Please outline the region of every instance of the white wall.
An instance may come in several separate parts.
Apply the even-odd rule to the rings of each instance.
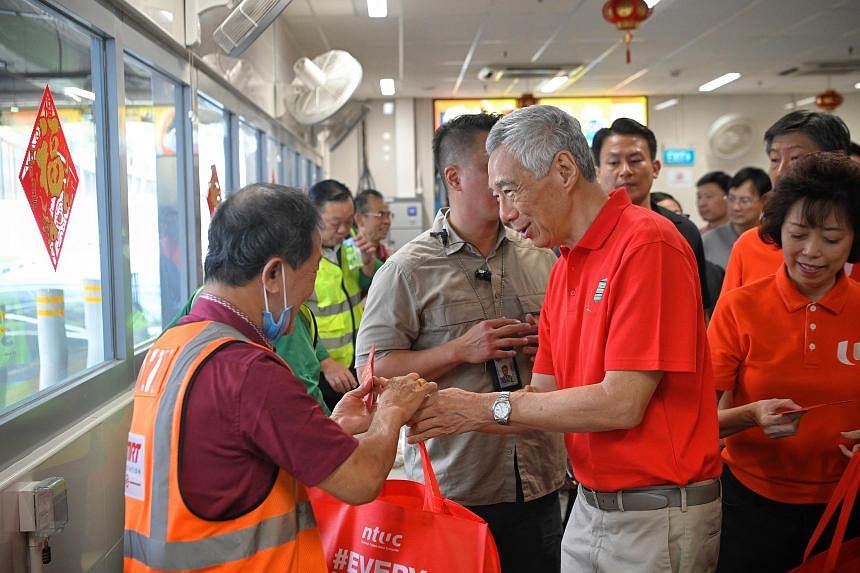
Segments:
[[[685,211],[697,224],[703,224],[695,208],[695,181],[710,170],[722,170],[732,174],[744,166],[754,166],[767,170],[768,162],[764,150],[763,134],[777,119],[789,112],[783,107],[790,99],[785,96],[739,96],[695,95],[691,96],[677,96],[679,104],[663,111],[655,111],[652,106],[673,96],[649,98],[649,126],[657,135],[660,159],[664,148],[691,148],[695,150],[696,162],[691,168],[667,168],[688,170],[692,185],[688,187],[676,187],[671,184],[671,174],[666,168],[656,182],[653,191],[666,191],[680,200]],[[720,160],[709,151],[708,142],[709,131],[715,120],[728,113],[737,113],[751,120],[754,127],[753,143],[747,153],[735,160]],[[847,124],[855,141],[860,139],[860,96],[850,94],[845,96],[845,103],[835,111]]]
[[[694,221],[702,224],[695,207],[695,181],[709,171],[720,169],[732,174],[744,166],[756,166],[767,170],[767,159],[764,152],[763,134],[769,126],[787,112],[783,107],[789,100],[788,96],[770,95],[694,95],[678,96],[679,104],[663,111],[654,111],[653,105],[672,97],[649,98],[649,127],[657,134],[660,158],[664,148],[692,148],[695,152],[695,164],[690,167],[665,167],[652,190],[669,192],[678,199]],[[433,189],[432,140],[433,132],[432,99],[417,99],[409,105],[414,110],[412,130],[399,121],[395,125],[394,116],[381,115],[382,100],[370,100],[371,110],[367,117],[369,165],[378,189],[388,197],[411,197],[418,185],[419,172],[428,226],[433,216]],[[743,156],[734,160],[720,160],[709,151],[708,136],[713,122],[727,113],[737,113],[751,120],[754,132],[753,143]],[[354,191],[359,176],[357,138],[355,131],[331,156],[330,176],[343,181]],[[860,140],[860,95],[844,94],[845,102],[836,112],[847,124],[855,141]],[[407,170],[416,174],[411,187],[397,181],[397,172]],[[391,152],[386,159],[382,134],[387,131],[391,132]],[[688,186],[677,187],[672,182],[678,171],[692,183]],[[404,159],[406,165],[398,166],[393,162]]]

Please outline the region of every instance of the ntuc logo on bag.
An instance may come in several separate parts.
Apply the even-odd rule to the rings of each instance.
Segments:
[[[400,551],[401,544],[403,539],[403,535],[383,531],[378,527],[371,528],[364,526],[361,538],[364,543],[376,547],[390,550],[395,552]]]

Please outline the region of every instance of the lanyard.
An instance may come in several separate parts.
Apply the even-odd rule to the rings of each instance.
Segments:
[[[505,251],[506,241],[504,241],[499,248],[498,252],[502,259],[501,263],[500,284],[498,303],[497,303],[491,275],[490,279],[490,284],[492,295],[492,308],[495,319],[501,317],[501,313],[504,302],[505,270]],[[485,320],[490,318],[480,294],[474,282],[467,271],[462,261],[462,257],[459,252],[454,255],[456,261],[466,280],[474,292],[475,296],[481,307]],[[485,258],[484,267],[488,267],[489,258]]]

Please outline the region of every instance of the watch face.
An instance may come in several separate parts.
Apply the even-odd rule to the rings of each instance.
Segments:
[[[493,412],[495,420],[506,420],[510,413],[510,403],[506,401],[497,401],[493,406]]]

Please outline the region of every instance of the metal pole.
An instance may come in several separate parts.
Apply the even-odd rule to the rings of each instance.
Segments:
[[[8,375],[7,373],[9,357],[9,353],[6,346],[6,309],[5,305],[0,305],[0,409],[4,408],[7,402],[8,384]]]
[[[92,367],[104,361],[104,330],[102,308],[102,294],[99,279],[84,279],[84,296],[85,324],[87,335],[87,367]]]
[[[39,389],[41,390],[60,382],[67,377],[67,363],[68,357],[64,310],[64,295],[62,289],[39,289],[37,293],[37,320],[40,374],[39,381]]]

